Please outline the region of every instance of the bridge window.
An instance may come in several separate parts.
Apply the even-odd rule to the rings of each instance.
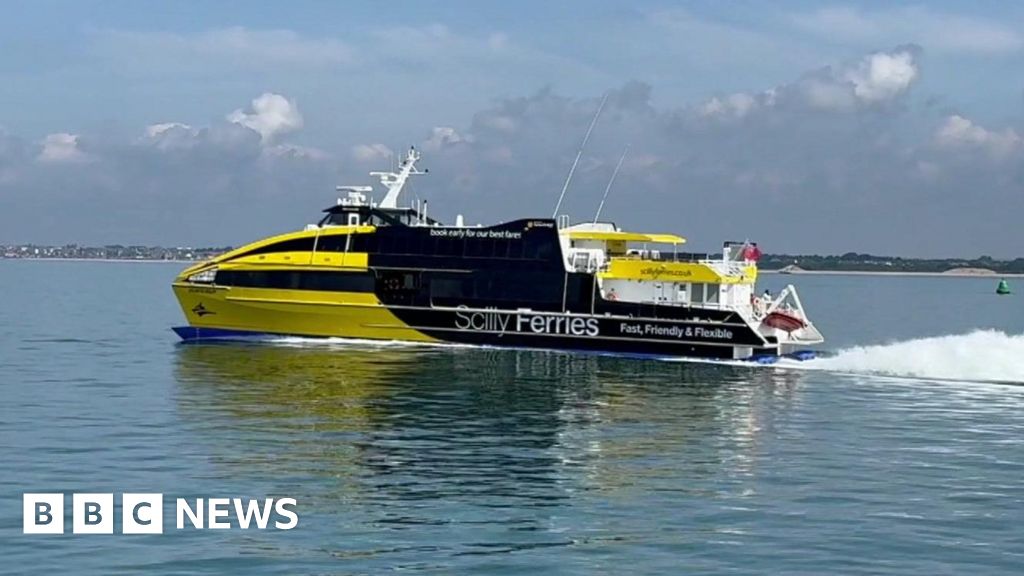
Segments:
[[[235,257],[236,258],[261,254],[289,252],[312,252],[315,238],[312,236],[307,237],[277,242],[248,251]]]
[[[343,235],[335,235],[321,236],[318,241],[317,246],[317,252],[346,252],[350,236],[351,235],[345,234]]]

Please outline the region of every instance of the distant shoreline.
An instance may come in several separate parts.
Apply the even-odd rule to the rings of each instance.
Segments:
[[[857,271],[835,270],[805,270],[786,272],[779,270],[769,270],[759,269],[759,274],[770,274],[800,276],[813,275],[844,275],[867,276],[916,276],[962,278],[978,278],[991,279],[1024,277],[1024,274],[1016,273],[1005,273],[947,272],[920,272],[898,271]]]
[[[761,269],[757,272],[761,274],[802,276],[820,275],[839,276],[862,276],[925,277],[968,278],[998,279],[1003,278],[1024,278],[1024,274],[1018,273],[999,273],[959,272],[955,271],[941,272],[878,271],[824,270],[804,270],[785,272],[777,269],[773,270]],[[81,262],[171,264],[198,264],[206,260],[119,259],[115,258],[71,258],[0,258],[0,261],[38,261]]]
[[[153,259],[138,259],[116,258],[75,258],[53,257],[46,257],[44,258],[0,258],[0,261],[47,261],[70,262],[92,262],[115,263],[158,263],[195,264],[203,262],[206,260],[175,260]]]

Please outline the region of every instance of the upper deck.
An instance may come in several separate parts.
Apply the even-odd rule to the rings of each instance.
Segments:
[[[627,232],[620,230],[612,223],[585,223],[560,229],[560,234],[566,247],[566,260],[568,269],[595,273],[602,278],[658,281],[672,281],[727,284],[754,284],[757,276],[756,264],[744,251],[746,244],[738,246],[734,243],[726,243],[720,256],[680,251],[679,247],[687,241],[677,235]]]

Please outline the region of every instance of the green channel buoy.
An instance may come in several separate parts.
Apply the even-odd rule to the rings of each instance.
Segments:
[[[997,286],[996,293],[1000,295],[1007,295],[1011,293],[1009,286],[1006,280],[1002,279]]]

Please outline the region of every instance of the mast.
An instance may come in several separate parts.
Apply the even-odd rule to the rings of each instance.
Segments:
[[[397,208],[397,200],[410,175],[426,173],[415,168],[415,163],[421,158],[420,154],[414,147],[410,147],[410,149],[400,164],[398,172],[370,172],[370,175],[379,177],[382,185],[387,189],[387,193],[378,206],[382,208]]]
[[[555,207],[552,218],[556,218],[561,205],[576,168],[586,145],[606,102],[609,94],[605,93],[597,110],[594,117],[591,122],[568,174]]]
[[[630,146],[627,144],[619,160],[607,185],[600,203],[595,214],[593,222],[595,224],[597,223],[602,210],[610,190],[625,159],[628,153]]]

